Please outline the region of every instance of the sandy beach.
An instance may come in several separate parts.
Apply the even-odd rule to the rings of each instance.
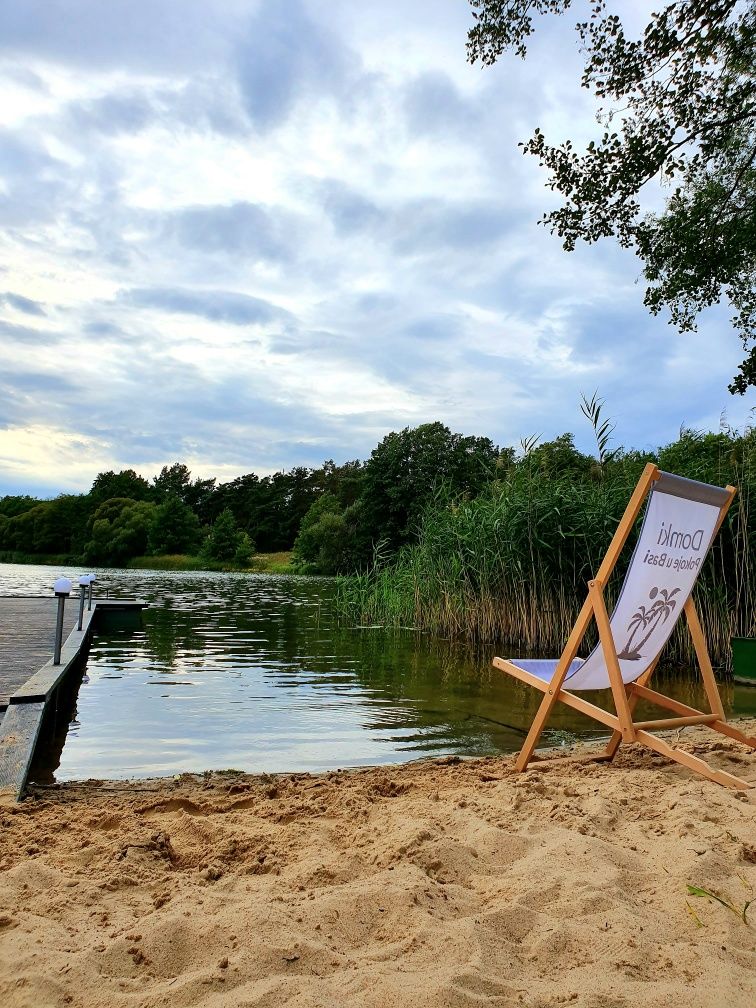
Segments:
[[[336,1006],[455,1008],[478,1005],[689,1008],[752,1008],[756,1000],[756,902],[743,920],[742,909],[756,894],[756,790],[727,791],[637,747],[623,748],[613,765],[574,763],[564,754],[520,776],[512,773],[512,758],[442,760],[361,771],[257,777],[230,772],[124,784],[95,782],[36,791],[23,804],[0,807],[0,1003],[6,1008],[158,1006]],[[695,728],[682,733],[681,744],[756,784],[756,756],[725,739]],[[730,906],[688,891],[689,884],[717,894]]]

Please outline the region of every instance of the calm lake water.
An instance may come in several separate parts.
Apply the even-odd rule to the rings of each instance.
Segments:
[[[494,647],[475,653],[465,646],[415,632],[338,626],[329,609],[333,585],[326,579],[255,575],[98,570],[97,593],[143,597],[150,603],[139,629],[95,635],[70,724],[62,724],[34,772],[39,781],[169,775],[184,771],[236,768],[252,772],[310,770],[407,761],[426,755],[502,753],[518,749],[541,695],[490,667]],[[56,576],[78,577],[78,570],[0,564],[0,595],[49,595]],[[579,715],[560,704],[545,737],[549,742],[602,733]],[[721,689],[728,714],[756,714],[756,689],[725,682]],[[697,706],[705,702],[694,678],[678,674],[663,678],[666,691]]]

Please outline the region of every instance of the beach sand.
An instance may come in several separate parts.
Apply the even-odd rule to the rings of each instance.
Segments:
[[[511,758],[437,760],[396,767],[311,775],[251,776],[229,772],[144,782],[64,786],[0,808],[0,1004],[6,1008],[195,1006],[325,1006],[460,1008],[477,1005],[690,1008],[752,1008],[756,1003],[756,901],[746,923],[738,913],[756,893],[756,790],[736,792],[710,783],[637,747],[623,747],[614,764],[574,764],[561,755],[544,767],[513,775]],[[679,744],[756,783],[756,755],[708,731],[688,729]],[[715,892],[735,908],[687,892],[689,884]]]

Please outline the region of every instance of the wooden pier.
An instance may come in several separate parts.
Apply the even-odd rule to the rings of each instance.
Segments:
[[[91,610],[83,613],[82,630],[78,630],[79,598],[74,595],[67,601],[64,620],[64,637],[59,664],[53,664],[54,638],[57,607],[57,599],[31,598],[0,598],[0,794],[10,794],[17,800],[21,797],[45,716],[49,707],[55,704],[58,690],[73,670],[83,664],[92,633],[108,612],[141,611],[148,604],[141,600],[112,598],[95,600]]]
[[[47,661],[53,652],[57,604],[55,596],[47,597],[0,597],[0,721],[2,712],[7,707],[10,695]],[[66,604],[64,623],[64,640],[78,621],[78,598],[71,597]]]

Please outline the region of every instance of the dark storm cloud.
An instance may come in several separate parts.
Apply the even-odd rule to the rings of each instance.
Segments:
[[[61,2],[46,0],[0,0],[0,53],[40,57],[50,61],[79,66],[143,70],[196,70],[198,64],[217,59],[226,51],[238,4],[230,3],[217,9],[202,0],[150,0],[148,8],[133,0],[68,0]]]
[[[11,307],[26,314],[37,316],[45,316],[46,313],[41,303],[17,294],[10,292],[4,294],[0,294],[0,302],[4,302]]]
[[[404,108],[408,129],[414,135],[435,134],[447,135],[451,130],[470,135],[474,132],[484,113],[484,108],[479,100],[468,100],[463,97],[447,74],[439,71],[429,71],[411,80],[404,88]]]
[[[329,96],[341,100],[347,97],[350,84],[354,83],[359,69],[356,58],[338,37],[322,24],[312,20],[301,2],[293,0],[283,4],[276,0],[263,0],[255,16],[251,17],[246,33],[238,48],[238,75],[244,105],[251,120],[259,131],[264,133],[279,126],[288,116],[298,101]]]
[[[71,190],[70,168],[61,160],[49,154],[43,139],[31,131],[16,131],[6,128],[0,130],[0,221],[4,226],[15,227],[55,219],[59,206]]]
[[[392,245],[399,254],[412,254],[443,249],[455,248],[463,251],[494,243],[519,226],[522,219],[521,212],[498,201],[480,199],[472,201],[454,202],[450,193],[450,200],[430,199],[407,203],[394,216],[392,227]]]
[[[240,293],[218,290],[209,291],[163,288],[142,288],[119,292],[118,300],[127,305],[193,315],[215,322],[224,322],[234,325],[247,325],[262,324],[289,318],[289,312],[264,300]]]
[[[60,341],[65,338],[63,333],[42,330],[31,327],[17,325],[0,320],[0,335],[4,344],[11,343],[34,345],[51,345]]]
[[[337,232],[344,236],[379,226],[385,218],[385,214],[369,199],[338,179],[324,179],[314,189]]]
[[[239,202],[229,205],[195,206],[164,216],[163,234],[172,237],[185,246],[203,252],[232,254],[255,260],[268,260],[274,262],[289,262],[295,258],[292,230],[294,215],[284,211],[274,212],[259,205],[247,202]]]

